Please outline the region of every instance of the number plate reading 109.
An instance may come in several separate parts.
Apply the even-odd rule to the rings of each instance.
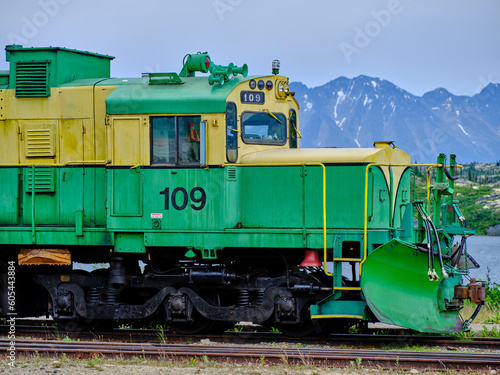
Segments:
[[[246,91],[242,91],[241,94],[241,103],[258,104],[264,104],[265,102],[265,96],[263,92]]]

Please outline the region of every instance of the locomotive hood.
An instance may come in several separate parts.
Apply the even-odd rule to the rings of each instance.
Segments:
[[[317,162],[329,164],[336,164],[345,163],[354,164],[381,163],[410,164],[410,156],[403,151],[395,148],[385,147],[375,147],[373,148],[313,148],[291,149],[281,149],[260,151],[248,154],[241,157],[241,164],[259,164],[266,163],[270,164],[289,163],[298,163]]]

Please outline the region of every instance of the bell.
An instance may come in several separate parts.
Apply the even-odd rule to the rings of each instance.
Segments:
[[[318,267],[322,266],[321,262],[319,261],[317,252],[314,250],[305,250],[305,255],[304,259],[300,264],[301,267]]]

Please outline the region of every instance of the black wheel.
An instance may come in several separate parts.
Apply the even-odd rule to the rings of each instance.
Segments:
[[[311,335],[315,333],[315,329],[310,319],[306,319],[304,322],[293,324],[277,324],[277,329],[281,332],[286,336],[293,337],[303,337]]]
[[[170,322],[170,329],[180,334],[191,335],[202,333],[207,331],[213,326],[215,322],[202,316],[196,309],[193,309],[191,322],[184,322],[174,321]]]
[[[64,331],[71,332],[78,332],[91,330],[98,322],[94,320],[85,319],[81,318],[65,319],[56,318],[55,321],[58,328]]]
[[[194,308],[191,316],[192,320],[191,322],[185,322],[173,321],[169,323],[172,330],[181,334],[192,335],[202,333],[223,333],[231,324],[227,322],[211,320],[205,317]],[[216,306],[221,306],[221,299],[218,293],[213,292],[202,297],[209,303]]]

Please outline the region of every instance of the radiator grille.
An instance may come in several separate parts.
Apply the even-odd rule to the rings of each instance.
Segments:
[[[227,180],[230,181],[236,181],[237,179],[237,171],[235,167],[228,167],[227,170]]]
[[[16,67],[16,97],[46,97],[50,95],[50,92],[48,82],[48,62],[17,62]]]
[[[54,169],[45,168],[41,168],[35,169],[33,174],[33,168],[27,168],[25,171],[25,191],[29,193],[33,191],[33,185],[36,193],[51,192],[55,191],[54,175],[55,171]]]
[[[25,137],[26,135],[25,153],[26,157],[47,157],[54,156],[54,147],[53,124],[30,124],[25,126]]]

